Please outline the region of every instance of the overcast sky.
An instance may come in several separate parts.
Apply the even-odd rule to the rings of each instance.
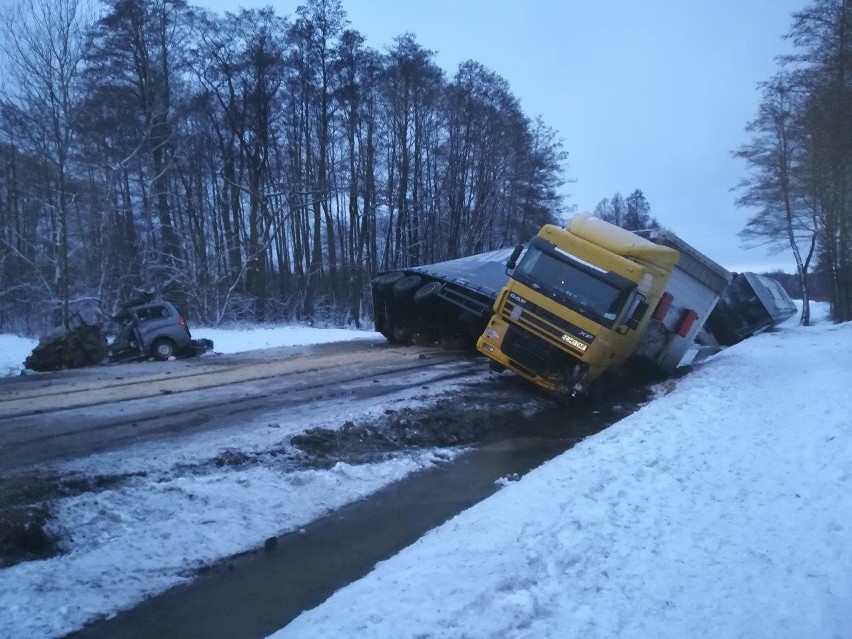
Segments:
[[[578,211],[591,210],[602,198],[642,188],[660,222],[731,270],[763,270],[776,267],[792,272],[796,269],[788,253],[770,255],[763,249],[744,250],[737,235],[749,213],[735,207],[732,189],[744,176],[744,166],[730,155],[746,139],[744,127],[757,111],[756,82],[770,78],[776,69],[774,58],[789,46],[781,37],[789,29],[791,13],[805,6],[806,0],[617,0],[343,0],[352,26],[366,36],[369,45],[382,51],[397,36],[410,30],[423,47],[437,51],[436,60],[451,77],[460,61],[475,59],[506,79],[529,117],[539,115],[562,135],[569,155],[568,177],[577,181],[565,187]],[[220,12],[272,5],[279,15],[292,16],[300,0],[190,0]]]

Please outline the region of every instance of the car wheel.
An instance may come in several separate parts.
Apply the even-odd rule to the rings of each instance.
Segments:
[[[174,356],[176,348],[174,343],[171,339],[165,338],[158,338],[153,343],[151,351],[153,356],[157,359],[163,361],[169,360],[170,358]]]

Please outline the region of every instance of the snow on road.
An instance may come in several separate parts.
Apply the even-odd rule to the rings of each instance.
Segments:
[[[0,637],[25,637],[32,639],[63,636],[96,619],[119,612],[192,577],[195,571],[220,559],[262,546],[267,538],[287,533],[416,472],[453,459],[463,449],[410,451],[376,463],[355,465],[339,463],[327,470],[293,468],[282,454],[293,450],[289,437],[313,427],[339,428],[346,419],[367,420],[389,410],[429,406],[461,382],[429,382],[428,391],[408,389],[368,399],[340,401],[323,410],[288,409],[230,429],[195,434],[166,444],[152,442],[57,465],[54,469],[76,481],[88,477],[118,477],[118,483],[112,488],[57,500],[50,506],[55,518],[51,530],[62,539],[63,555],[39,561],[31,561],[0,570]],[[255,464],[228,464],[226,460],[245,456]],[[144,473],[121,481],[121,474]],[[211,463],[211,459],[225,459],[225,464]]]
[[[82,627],[85,623],[129,607],[172,586],[192,578],[194,571],[219,559],[262,546],[265,539],[291,531],[345,505],[369,495],[411,473],[445,462],[460,452],[435,449],[401,455],[372,464],[338,464],[329,470],[293,469],[274,455],[260,455],[255,466],[216,466],[210,459],[292,449],[290,436],[314,427],[338,428],[346,421],[375,418],[388,410],[428,406],[462,381],[426,381],[426,386],[363,399],[349,398],[324,407],[306,405],[270,413],[235,428],[195,434],[166,444],[151,442],[58,465],[50,470],[78,479],[139,473],[107,489],[55,501],[53,530],[62,540],[64,554],[41,561],[32,561],[0,570],[0,637],[58,637]],[[331,330],[326,334],[299,327],[282,327],[253,338],[253,331],[210,332],[225,352],[238,352],[252,346],[287,346],[376,337],[372,332]],[[18,338],[0,343],[21,346],[20,362],[35,343]]]
[[[592,437],[435,530],[273,635],[274,639],[345,637],[393,639],[428,637],[560,638],[565,637],[698,637],[847,638],[852,636],[852,359],[852,323],[803,328],[793,326],[756,337],[723,352],[673,386],[667,394],[607,430]]]
[[[214,352],[229,354],[251,350],[287,346],[322,344],[331,342],[367,339],[382,339],[378,332],[333,328],[318,328],[303,326],[271,326],[247,326],[231,329],[196,327],[190,326],[193,339],[211,339],[214,343]]]

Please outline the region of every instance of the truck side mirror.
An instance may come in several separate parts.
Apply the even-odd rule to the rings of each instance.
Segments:
[[[628,319],[627,326],[632,329],[637,328],[642,319],[649,307],[649,304],[645,301],[638,303],[632,314]]]
[[[523,245],[517,245],[511,255],[507,261],[506,265],[507,269],[514,269],[516,266],[518,258],[523,250]]]

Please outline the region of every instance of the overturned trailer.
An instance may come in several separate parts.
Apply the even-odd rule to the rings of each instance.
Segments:
[[[472,348],[491,316],[493,303],[508,280],[506,264],[514,249],[508,248],[448,261],[383,273],[372,279],[372,290],[376,330],[393,343],[461,343]]]
[[[751,336],[775,326],[796,314],[797,308],[781,285],[774,279],[751,272],[736,274],[707,320],[707,328],[720,346],[731,346]]]
[[[565,229],[546,224],[528,245],[379,275],[373,282],[376,328],[392,342],[445,343],[477,347],[498,369],[508,368],[542,387],[562,392],[582,393],[605,372],[618,369],[629,360],[641,360],[666,373],[698,354],[705,355],[785,320],[795,313],[795,307],[776,282],[751,273],[735,276],[667,230],[635,234],[585,214],[576,217]],[[714,322],[708,322],[721,298],[723,302]]]

